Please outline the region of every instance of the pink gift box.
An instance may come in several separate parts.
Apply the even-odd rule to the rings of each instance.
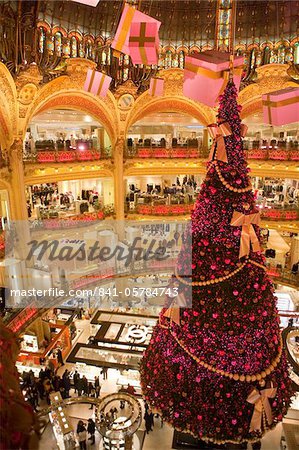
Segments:
[[[157,64],[158,60],[158,49],[159,43],[157,23],[136,22],[132,22],[130,30],[129,45],[130,54],[133,64],[145,64],[143,65]]]
[[[140,22],[149,23],[155,23],[157,27],[157,33],[158,33],[161,23],[155,19],[137,10],[133,7],[127,4],[125,4],[117,30],[114,38],[112,42],[111,47],[116,50],[116,53],[121,53],[130,54],[129,41],[130,32],[132,23]]]
[[[95,7],[96,7],[100,0],[71,0],[74,2],[79,3],[90,6]]]
[[[90,92],[95,95],[98,95],[104,98],[107,94],[112,78],[100,72],[90,69],[88,69],[87,74],[87,75],[84,86],[84,90],[88,92]]]
[[[292,123],[299,122],[299,88],[294,87],[290,87],[285,89],[269,93],[262,96],[263,108],[264,123],[271,124],[269,125],[279,126]]]
[[[219,96],[224,90],[229,78],[230,54],[217,51],[207,51],[201,53],[188,56],[185,59],[184,80],[183,89],[184,95],[212,107],[216,104]],[[234,57],[234,82],[237,89],[239,89],[243,67],[243,57]]]
[[[149,94],[152,96],[163,96],[164,88],[164,79],[155,77],[152,77],[150,81]]]

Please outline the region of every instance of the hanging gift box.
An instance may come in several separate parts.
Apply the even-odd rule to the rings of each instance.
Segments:
[[[155,77],[152,77],[150,81],[149,94],[152,96],[162,96],[164,91],[164,79]]]
[[[96,7],[100,0],[71,0],[74,2],[79,3],[90,6],[95,7]]]
[[[131,27],[132,23],[152,23],[156,24],[157,29],[156,33],[158,33],[161,23],[155,19],[147,15],[142,13],[131,6],[127,4],[125,4],[117,30],[114,38],[110,47],[114,49],[114,55],[118,57],[120,53],[130,54],[129,41]]]
[[[229,53],[225,53],[217,51],[207,51],[197,54],[190,55],[185,57],[184,80],[183,89],[184,95],[212,107],[216,105],[219,95],[222,94],[229,79],[230,57]],[[243,67],[243,57],[235,57],[233,62],[234,68],[234,75],[233,79],[237,89],[239,89]]]
[[[144,65],[157,64],[158,60],[158,51],[159,41],[157,27],[156,23],[137,22],[133,22],[130,29],[129,44],[129,48],[130,54],[133,64],[142,64]]]
[[[107,94],[112,78],[100,72],[90,69],[88,69],[87,74],[86,80],[84,86],[84,90],[98,96],[105,97]]]
[[[290,87],[285,89],[269,93],[262,96],[263,108],[264,123],[276,126],[279,126],[297,122],[299,122],[299,88],[294,87]]]

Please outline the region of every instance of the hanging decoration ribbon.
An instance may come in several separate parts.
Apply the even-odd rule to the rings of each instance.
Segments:
[[[246,136],[248,130],[248,126],[246,124],[242,123],[241,126],[241,136],[244,137]]]
[[[180,309],[176,304],[175,306],[175,302],[173,302],[171,306],[164,312],[163,316],[169,318],[171,322],[173,322],[180,326]]]
[[[187,300],[183,292],[180,292],[173,300],[168,308],[164,313],[163,316],[169,318],[171,322],[173,322],[180,326],[180,308],[191,306]]]
[[[264,425],[266,428],[266,420],[269,426],[273,423],[272,416],[272,412],[270,404],[268,399],[276,397],[277,388],[272,387],[259,391],[255,389],[250,393],[246,401],[254,405],[254,409],[250,425],[250,432],[255,431],[260,431],[262,428],[262,419],[264,419]]]
[[[210,152],[209,159],[210,160],[216,159],[227,163],[228,162],[226,150],[224,136],[231,136],[232,132],[231,128],[227,121],[219,125],[215,124],[208,125],[208,130],[210,134],[214,141]]]
[[[260,225],[260,213],[255,213],[247,215],[241,213],[237,211],[234,211],[232,219],[230,224],[233,226],[240,226],[242,227],[240,247],[239,258],[249,255],[250,251],[250,241],[252,245],[252,251],[256,252],[261,250],[258,238],[256,234],[254,229],[253,224]]]

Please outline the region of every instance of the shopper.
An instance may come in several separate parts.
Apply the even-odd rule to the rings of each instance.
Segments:
[[[74,392],[77,393],[78,391],[78,381],[80,377],[80,376],[77,371],[76,369],[73,375],[73,376]]]
[[[108,378],[108,368],[104,367],[101,372],[101,373],[103,376],[103,380],[107,380]]]
[[[69,392],[71,388],[71,384],[70,380],[69,371],[68,372],[67,368],[63,374],[62,380],[64,389],[65,391],[65,398],[69,398],[70,396]]]
[[[89,418],[88,420],[87,431],[90,435],[89,440],[91,440],[91,445],[95,444],[95,432],[96,428],[95,423],[92,418]]]
[[[100,383],[99,378],[98,376],[95,376],[95,379],[94,384],[96,397],[97,399],[100,395],[101,387]]]
[[[86,430],[86,428],[82,420],[81,419],[78,423],[77,428],[77,434],[79,442],[80,448],[81,450],[85,450],[87,449],[86,442],[87,435]]]
[[[89,396],[88,395],[88,381],[85,375],[83,375],[82,380],[83,391],[83,395]]]
[[[82,394],[83,389],[84,391],[84,383],[83,378],[80,377],[80,374],[78,374],[77,385],[78,396],[80,397]]]
[[[148,435],[151,430],[152,432],[153,421],[152,416],[151,418],[152,413],[147,410],[146,409],[144,416],[146,431],[146,432]]]
[[[91,398],[95,398],[96,395],[94,386],[93,385],[90,381],[88,384],[88,396]],[[94,404],[91,404],[89,409],[93,409]]]
[[[57,360],[59,365],[62,366],[64,365],[64,363],[61,349],[59,347],[57,350]]]

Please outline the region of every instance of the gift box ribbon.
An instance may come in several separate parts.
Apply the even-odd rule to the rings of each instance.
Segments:
[[[251,392],[247,398],[247,402],[254,404],[254,409],[250,425],[250,432],[257,431],[261,430],[262,426],[262,421],[263,415],[267,420],[268,424],[271,425],[273,421],[272,416],[272,412],[270,404],[268,399],[276,397],[277,388],[270,387],[259,392],[256,388]]]
[[[252,248],[253,252],[260,251],[260,246],[259,241],[254,229],[253,224],[260,225],[260,213],[255,213],[247,215],[241,213],[237,211],[234,211],[231,223],[232,226],[242,226],[240,249],[239,254],[239,258],[249,255],[250,251],[250,243],[252,244]]]
[[[219,79],[223,78],[223,82],[218,95],[222,94],[229,80],[229,76],[230,74],[229,69],[216,72],[213,71],[209,69],[198,66],[190,61],[187,60],[185,63],[185,70],[193,73],[197,75],[201,75],[205,77],[215,79]],[[234,75],[238,76],[242,76],[243,67],[236,67],[238,68],[234,68]]]
[[[139,45],[140,54],[142,62],[142,64],[147,65],[148,61],[145,49],[145,44],[150,42],[154,42],[156,41],[156,37],[152,36],[153,37],[146,36],[146,25],[148,25],[144,22],[140,22],[140,32],[139,36],[130,36],[129,39],[129,43],[132,43],[137,42]]]
[[[155,96],[157,87],[157,82],[160,81],[164,82],[165,81],[161,78],[152,78],[153,81],[151,89],[151,95],[154,96]]]
[[[277,101],[272,101],[270,98],[271,94],[267,94],[267,99],[262,101],[263,106],[268,108],[267,109],[268,113],[269,123],[272,124],[272,115],[271,108],[280,107],[291,105],[297,103],[299,103],[299,96],[286,99]]]
[[[131,24],[133,20],[136,10],[131,6],[127,6],[127,12],[119,35],[115,44],[114,45],[114,49],[115,51],[113,53],[115,57],[119,56],[122,51],[123,47],[125,44],[127,38],[128,32],[129,34]]]
[[[180,308],[177,306],[171,306],[164,312],[163,316],[169,318],[171,322],[173,322],[177,324],[178,325],[180,325]]]
[[[99,86],[97,90],[97,94],[95,95],[99,95],[101,92],[105,79],[106,76],[103,73],[100,81]],[[87,91],[90,92],[92,88],[93,85],[96,72],[97,71],[93,70],[90,80],[89,85]]]
[[[215,155],[219,161],[220,160],[227,163],[228,162],[226,150],[224,137],[232,134],[231,128],[228,122],[225,122],[219,125],[215,124],[208,125],[208,130],[210,134],[214,141],[209,155],[209,160],[213,160]]]

